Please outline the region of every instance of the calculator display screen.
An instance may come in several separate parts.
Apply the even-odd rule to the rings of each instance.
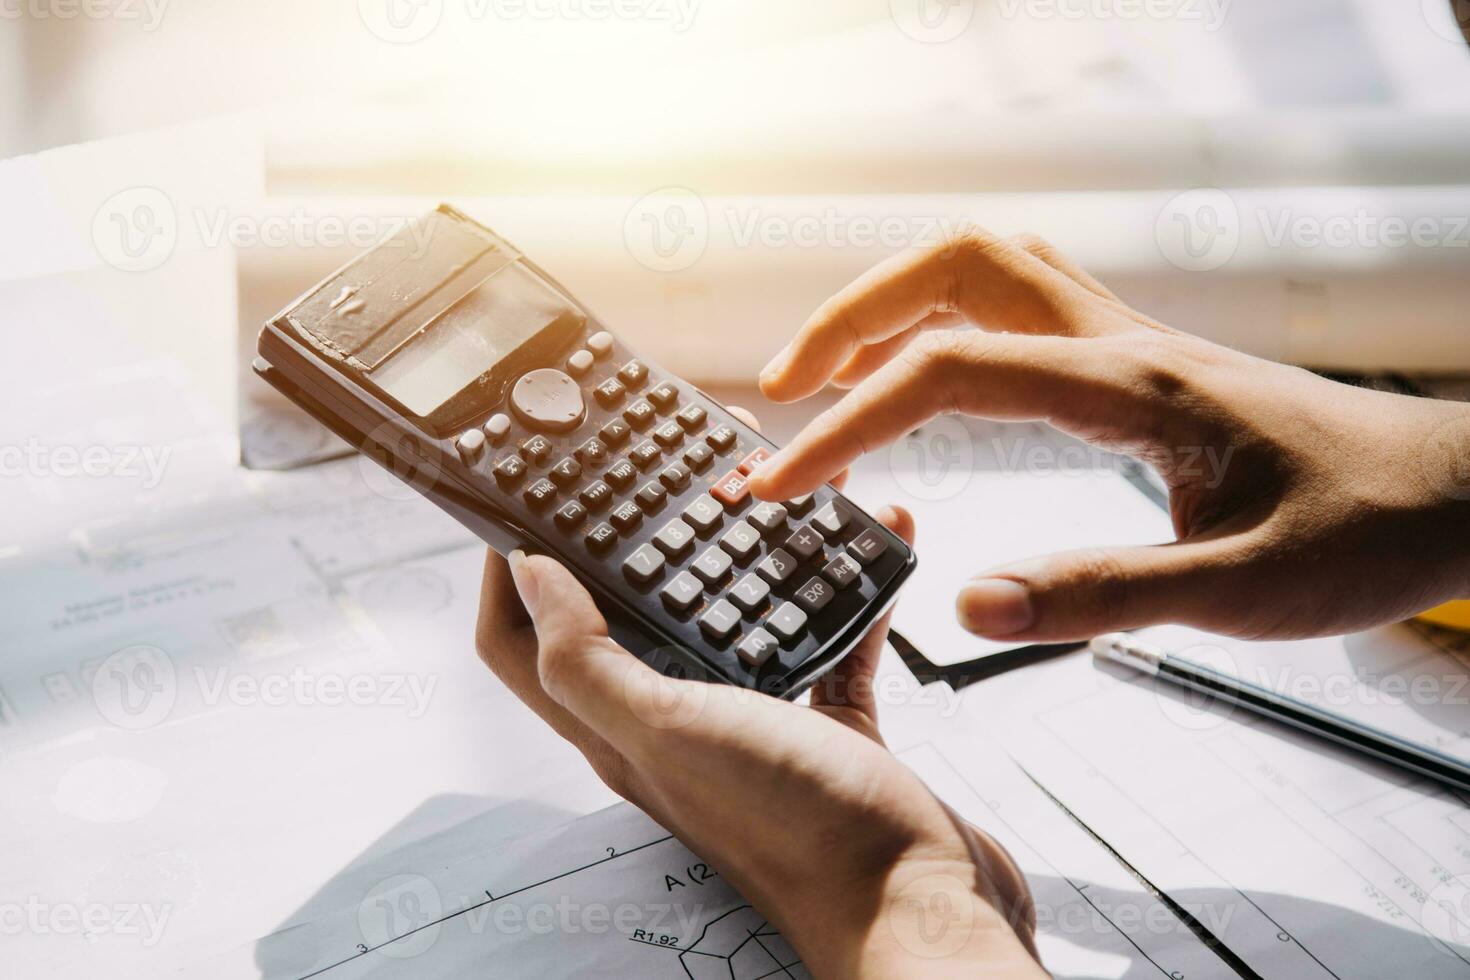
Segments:
[[[414,335],[367,375],[375,384],[416,415],[427,418],[479,380],[499,374],[511,368],[517,354],[554,326],[570,320],[584,323],[585,317],[571,302],[519,262],[507,264]]]

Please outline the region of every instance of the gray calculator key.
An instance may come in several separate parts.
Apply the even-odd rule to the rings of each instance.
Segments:
[[[850,586],[860,578],[862,566],[852,557],[845,553],[839,553],[823,568],[823,575],[834,585],[840,589]]]
[[[794,557],[781,548],[775,548],[757,567],[757,571],[764,577],[773,584],[781,584],[788,580],[795,571],[798,563]]]
[[[805,561],[821,551],[823,537],[808,524],[802,524],[787,538],[784,544],[785,549],[795,555],[798,560]]]
[[[730,589],[728,596],[731,601],[745,612],[754,612],[764,606],[770,594],[770,586],[756,574],[747,574]]]
[[[737,522],[727,530],[720,540],[721,546],[737,559],[743,562],[747,560],[758,550],[760,543],[759,533],[747,522],[742,520]]]
[[[802,514],[811,507],[813,500],[813,494],[808,493],[790,499],[786,501],[786,505],[790,513],[794,515],[798,515]]]
[[[692,564],[692,571],[706,583],[712,585],[723,579],[733,564],[732,558],[719,547],[710,547]]]
[[[652,545],[644,544],[624,561],[623,568],[628,577],[638,583],[646,583],[658,577],[665,564],[664,556]]]
[[[798,637],[805,626],[807,619],[806,614],[792,602],[785,602],[766,620],[765,627],[784,642],[789,643]]]
[[[784,527],[787,516],[787,510],[781,504],[769,502],[762,502],[748,515],[747,520],[759,529],[763,534],[770,535]]]
[[[703,631],[716,640],[726,639],[738,628],[740,621],[740,613],[731,603],[723,599],[719,599],[710,606],[698,620]]]
[[[849,522],[851,518],[851,511],[839,501],[830,501],[819,509],[812,517],[811,522],[826,535],[831,536],[840,533]]]
[[[814,577],[809,580],[796,592],[795,599],[800,605],[811,612],[818,612],[829,603],[835,594],[834,587],[820,577]]]
[[[681,520],[675,519],[662,527],[654,536],[653,543],[669,557],[676,557],[692,544],[694,537],[693,529]]]
[[[772,634],[761,628],[756,628],[749,633],[737,647],[737,654],[748,667],[757,668],[763,665],[778,648],[779,642]]]
[[[875,529],[870,528],[865,530],[847,544],[848,551],[863,562],[871,562],[886,552],[888,544],[883,535]]]
[[[681,572],[664,587],[660,593],[665,602],[671,607],[679,611],[687,611],[699,601],[703,593],[703,584],[686,570]]]
[[[720,504],[709,494],[705,493],[701,495],[686,507],[683,513],[684,520],[702,534],[719,524],[724,512]]]

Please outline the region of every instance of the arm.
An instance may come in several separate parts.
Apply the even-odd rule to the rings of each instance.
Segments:
[[[1100,549],[1043,557],[985,572],[958,589],[959,621],[980,635],[1027,641],[1077,640],[1112,631],[1173,621],[1246,638],[1328,636],[1408,617],[1447,599],[1470,596],[1470,410],[1466,406],[1386,394],[1334,383],[1302,370],[1245,355],[1169,328],[1126,306],[1102,285],[1037,239],[1010,241],[974,229],[940,248],[907,253],[881,264],[823,305],[761,376],[764,392],[777,401],[797,400],[833,381],[853,389],[752,476],[751,490],[766,499],[785,499],[819,485],[862,453],[884,446],[937,414],[956,412],[1005,420],[1042,420],[1097,445],[1128,453],[1153,466],[1166,480],[1177,541],[1161,547]]]

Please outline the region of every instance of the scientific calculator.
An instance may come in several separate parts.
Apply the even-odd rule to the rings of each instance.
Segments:
[[[441,206],[335,272],[267,323],[259,335],[255,372],[353,445],[455,517],[503,555],[516,548],[553,556],[568,566],[593,595],[619,642],[666,674],[734,684],[792,699],[842,658],[891,604],[916,562],[910,547],[831,487],[780,503],[753,499],[747,476],[775,447],[694,386],[640,355],[581,307],[559,284],[498,235],[449,206]]]

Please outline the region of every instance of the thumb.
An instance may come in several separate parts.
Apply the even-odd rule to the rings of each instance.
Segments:
[[[1198,622],[1206,605],[1220,603],[1220,583],[1228,569],[1224,548],[1214,543],[1177,543],[1159,546],[1085,550],[1058,554],[1005,566],[970,581],[960,590],[956,605],[959,622],[970,632],[996,639],[1055,642],[1089,639],[1102,633],[1172,622]]]
[[[546,694],[622,753],[635,754],[650,733],[691,723],[703,709],[703,684],[665,678],[610,639],[606,621],[588,592],[565,567],[546,556],[527,556],[518,551],[508,560],[518,593],[532,621],[538,641],[537,666],[540,683]]]

